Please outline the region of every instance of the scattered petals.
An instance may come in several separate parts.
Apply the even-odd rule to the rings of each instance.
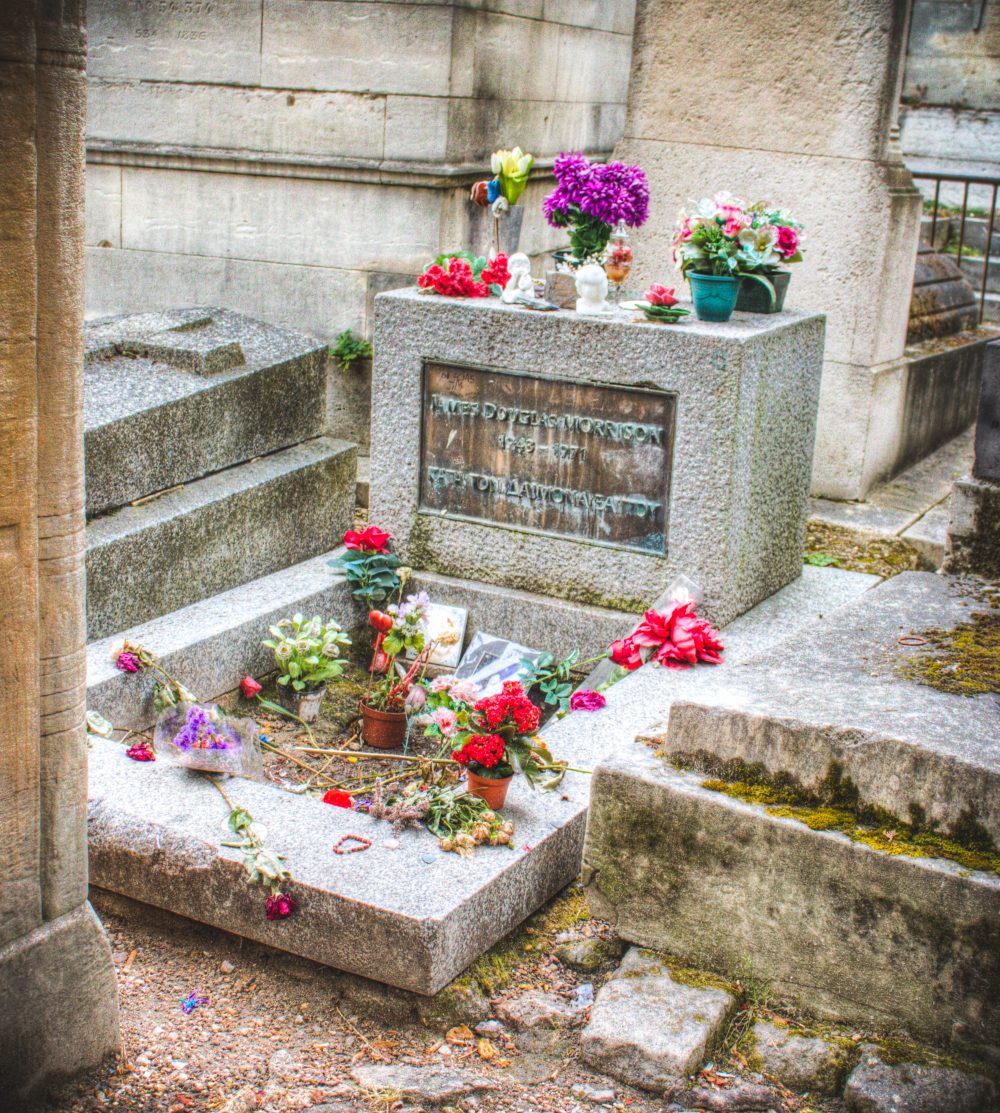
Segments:
[[[598,711],[606,706],[606,697],[597,691],[586,689],[581,689],[573,693],[570,699],[570,709],[574,711]]]

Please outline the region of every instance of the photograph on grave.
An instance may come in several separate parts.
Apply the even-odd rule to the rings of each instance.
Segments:
[[[431,362],[424,364],[420,512],[491,523],[663,555],[667,546],[667,521],[676,401],[674,393]]]

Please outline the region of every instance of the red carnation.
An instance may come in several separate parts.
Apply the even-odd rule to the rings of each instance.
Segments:
[[[332,789],[326,792],[322,798],[323,802],[339,807],[349,809],[353,809],[353,798],[350,793],[342,790]]]
[[[642,666],[643,660],[639,648],[630,636],[613,642],[608,649],[612,662],[632,672]]]
[[[345,533],[343,538],[345,546],[349,549],[372,553],[383,553],[387,551],[387,545],[390,538],[389,534],[375,526],[368,526],[365,530],[361,531],[350,530]]]
[[[266,901],[266,915],[269,920],[283,919],[291,916],[297,907],[297,903],[289,893],[277,893],[268,897]]]
[[[262,687],[253,677],[248,675],[241,680],[239,685],[243,696],[249,699],[252,698],[262,691]]]
[[[511,276],[508,267],[508,257],[500,252],[481,272],[481,280],[488,285],[494,284],[505,287]]]

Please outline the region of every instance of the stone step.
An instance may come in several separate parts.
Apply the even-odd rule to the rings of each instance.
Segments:
[[[85,392],[84,401],[87,514],[91,516],[320,435],[325,430],[327,399],[326,346],[306,336],[222,308],[197,308],[114,317],[85,326]]]
[[[92,520],[87,526],[88,638],[101,638],[286,567],[332,548],[353,521],[356,462],[355,446],[323,436],[221,471],[137,506],[127,506]]]
[[[982,286],[984,266],[986,270],[986,288],[989,293],[1000,293],[1000,256],[994,255],[988,259],[979,255],[971,255],[963,253],[959,266],[978,296]]]
[[[344,578],[331,567],[329,562],[345,551],[342,547],[323,554],[90,643],[87,648],[87,705],[121,729],[145,730],[155,722],[152,679],[123,673],[112,666],[111,651],[123,638],[156,654],[166,670],[202,699],[215,700],[235,691],[242,676],[266,676],[274,668],[272,654],[261,646],[270,625],[297,612],[332,619],[348,630],[364,618],[364,610],[354,602]]]
[[[918,641],[928,630],[948,631],[991,605],[982,588],[930,573],[906,573],[885,582],[834,615],[764,655],[724,673],[703,670],[682,698],[673,702],[666,728],[651,739],[656,747],[680,762],[693,762],[702,769],[733,761],[763,767],[771,777],[790,775],[809,789],[825,794],[835,779],[841,781],[840,796],[856,795],[858,804],[881,808],[903,822],[923,820],[946,832],[978,825],[1000,846],[1000,703],[991,695],[956,695],[908,678],[907,672],[934,648]],[[910,635],[917,635],[918,645],[905,644]]]
[[[702,786],[703,777],[671,768],[648,747],[638,742],[615,748],[594,771],[582,872],[592,913],[614,923],[617,933],[629,942],[669,954],[684,964],[767,986],[772,1000],[791,1003],[809,1015],[882,1031],[903,1029],[918,1039],[960,1046],[965,1053],[995,1057],[1000,1050],[1000,876],[970,871],[944,860],[891,855],[832,831],[820,831]]]

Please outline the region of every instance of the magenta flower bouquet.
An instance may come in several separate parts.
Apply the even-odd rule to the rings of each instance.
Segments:
[[[577,263],[600,261],[614,227],[619,224],[637,228],[648,219],[649,189],[645,173],[637,166],[627,166],[620,162],[604,164],[593,163],[580,153],[563,153],[555,160],[553,171],[558,186],[543,201],[543,212],[551,227],[567,229],[574,258]]]

